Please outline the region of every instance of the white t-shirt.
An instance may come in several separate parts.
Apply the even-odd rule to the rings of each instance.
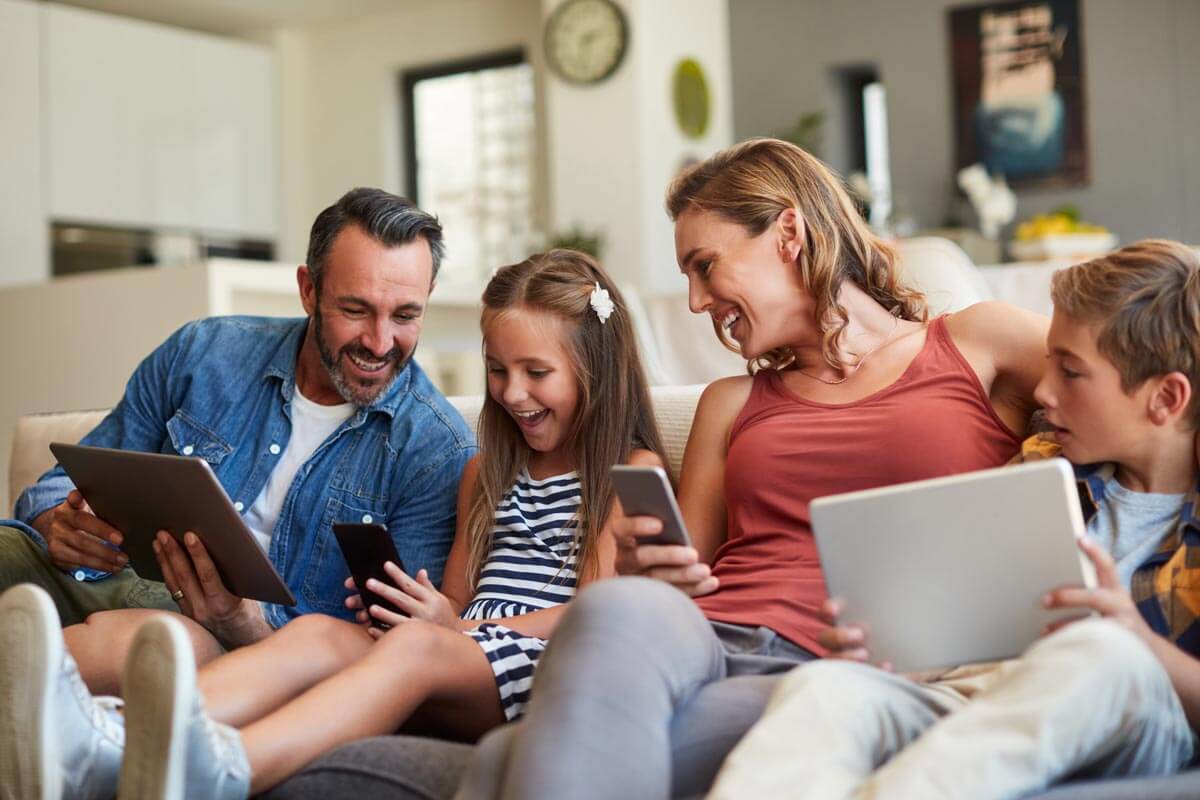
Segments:
[[[299,469],[319,446],[346,420],[354,414],[355,406],[351,403],[328,406],[317,404],[305,398],[297,387],[293,394],[291,409],[291,434],[286,447],[282,453],[264,488],[243,519],[263,549],[268,550],[275,525],[290,487]]]

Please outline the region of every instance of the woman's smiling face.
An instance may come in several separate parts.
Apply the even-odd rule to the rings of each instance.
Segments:
[[[693,209],[680,214],[674,228],[678,264],[689,283],[689,307],[693,313],[708,313],[729,338],[738,344],[744,358],[753,359],[779,347],[820,340],[814,320],[814,301],[802,282],[796,261],[803,241],[802,224],[794,211],[786,210],[761,234],[752,237],[744,227],[713,212]]]

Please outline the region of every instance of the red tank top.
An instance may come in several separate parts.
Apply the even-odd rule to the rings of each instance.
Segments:
[[[827,596],[810,522],[809,503],[817,497],[1000,466],[1019,450],[1020,440],[998,417],[974,371],[954,344],[942,316],[930,322],[922,349],[896,382],[856,402],[834,405],[805,400],[787,388],[776,370],[761,370],[754,377],[750,396],[731,428],[725,472],[728,538],[714,555],[713,572],[721,582],[718,590],[695,601],[710,620],[765,627],[816,653],[824,654],[815,637],[825,626],[816,613]]]

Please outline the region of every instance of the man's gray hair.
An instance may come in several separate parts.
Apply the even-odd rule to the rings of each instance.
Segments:
[[[336,237],[347,224],[357,225],[371,237],[385,246],[394,247],[423,238],[429,246],[432,258],[432,281],[436,278],[444,254],[443,231],[436,217],[421,210],[406,198],[379,189],[359,187],[351,190],[317,216],[311,230],[306,262],[310,276],[319,295],[321,289],[326,257]]]

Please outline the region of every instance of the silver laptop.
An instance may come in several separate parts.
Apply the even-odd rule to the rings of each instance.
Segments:
[[[1066,585],[1095,585],[1094,571],[1074,540],[1085,532],[1075,480],[1069,462],[1057,458],[1031,464],[994,469],[821,498],[811,502],[812,524],[829,594],[846,600],[841,623],[867,626],[873,662],[890,661],[898,672],[1002,659],[1017,656],[1040,636],[1046,624],[1079,611],[1044,611],[1040,600],[1047,591]]]

